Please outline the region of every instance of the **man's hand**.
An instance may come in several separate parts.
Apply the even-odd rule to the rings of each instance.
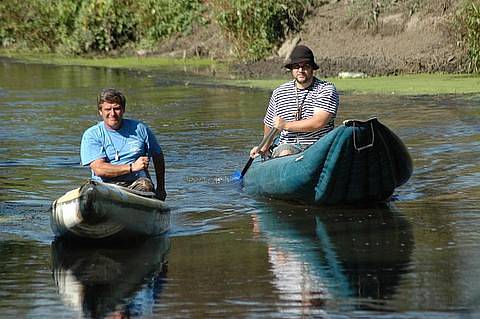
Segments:
[[[255,158],[259,156],[261,154],[258,151],[258,147],[256,146],[254,147],[250,150],[250,156],[251,158]]]
[[[143,157],[139,157],[133,164],[132,162],[132,172],[135,172],[148,169],[149,163],[149,158],[146,156],[141,156]]]
[[[269,152],[268,146],[265,146],[260,150],[259,151],[257,146],[256,146],[252,148],[250,152],[250,156],[251,158],[255,158],[259,156],[267,153],[268,152]]]

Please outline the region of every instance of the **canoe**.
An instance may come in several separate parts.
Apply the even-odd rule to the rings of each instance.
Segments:
[[[156,198],[153,193],[140,192],[116,185],[94,181],[89,181],[80,187],[70,191],[54,201],[51,207],[50,222],[52,230],[57,237],[69,237],[77,239],[90,239],[94,240],[105,239],[128,239],[160,235],[166,232],[170,225],[169,207],[162,201]]]
[[[256,159],[245,175],[243,181],[244,190],[248,193],[268,197],[295,201],[310,204],[351,204],[364,202],[368,203],[386,201],[390,199],[395,189],[407,182],[411,175],[413,170],[412,160],[407,149],[398,136],[375,118],[366,121],[352,120],[345,121],[342,125],[334,129],[302,153],[268,160]]]

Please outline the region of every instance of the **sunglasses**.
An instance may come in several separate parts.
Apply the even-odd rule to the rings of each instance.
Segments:
[[[301,64],[297,63],[296,64],[292,64],[291,66],[292,70],[295,69],[299,69],[301,68],[305,70],[306,69],[312,69],[313,67],[309,63],[305,63]]]

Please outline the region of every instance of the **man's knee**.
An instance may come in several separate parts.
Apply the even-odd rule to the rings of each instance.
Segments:
[[[140,177],[140,178],[133,182],[128,188],[135,190],[146,192],[154,192],[154,186],[151,180],[147,178],[144,177]]]

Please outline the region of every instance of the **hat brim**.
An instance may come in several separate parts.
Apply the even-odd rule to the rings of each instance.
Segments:
[[[292,70],[292,66],[295,64],[303,62],[307,62],[312,65],[314,71],[319,69],[319,67],[315,62],[310,59],[293,59],[295,60],[288,61],[288,63],[284,65],[284,67],[290,70]]]

